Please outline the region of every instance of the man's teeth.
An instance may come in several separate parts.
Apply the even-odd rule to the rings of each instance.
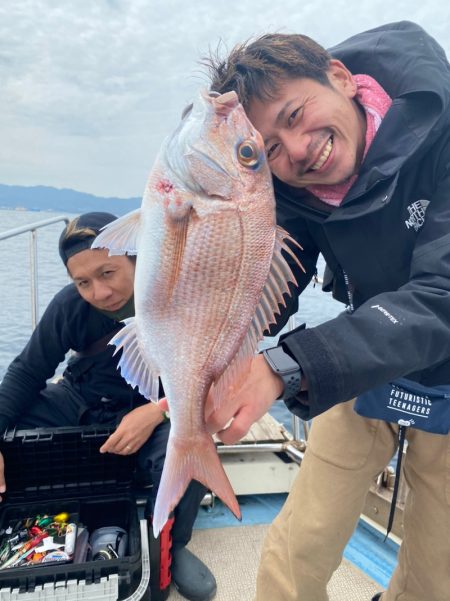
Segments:
[[[333,146],[333,139],[334,138],[330,137],[321,155],[317,161],[310,167],[310,170],[317,170],[321,168],[324,164],[328,158],[332,150]]]

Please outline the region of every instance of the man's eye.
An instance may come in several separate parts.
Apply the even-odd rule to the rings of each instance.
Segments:
[[[272,159],[275,158],[276,155],[280,146],[279,143],[276,143],[267,148],[266,152],[268,159]]]
[[[109,271],[104,271],[102,274],[103,277],[111,277],[111,275],[115,272],[111,270],[107,270]]]
[[[79,281],[78,280],[77,285],[79,288],[83,288],[87,287],[88,283],[87,281]]]
[[[300,108],[298,108],[292,112],[288,118],[288,125],[291,126],[295,120],[300,110]]]

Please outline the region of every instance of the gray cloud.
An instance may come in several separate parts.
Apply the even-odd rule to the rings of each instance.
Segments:
[[[6,0],[0,7],[0,125],[3,143],[0,147],[0,183],[41,184],[69,187],[102,195],[139,196],[161,141],[177,123],[181,110],[207,79],[197,64],[200,58],[221,41],[229,48],[237,42],[268,31],[296,31],[309,34],[327,47],[359,31],[382,23],[406,18],[418,22],[437,38],[449,53],[450,8],[437,1],[406,0],[393,3],[387,0],[325,0],[311,2],[260,0],[198,0],[194,4],[176,0]]]

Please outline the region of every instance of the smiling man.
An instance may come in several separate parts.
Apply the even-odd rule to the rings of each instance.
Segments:
[[[410,490],[404,516],[404,537],[397,568],[381,601],[448,601],[450,588],[449,432],[450,414],[450,67],[442,48],[420,26],[406,22],[385,25],[355,36],[328,51],[305,35],[268,34],[233,49],[226,61],[213,57],[209,62],[212,79],[211,90],[221,94],[235,89],[252,123],[262,134],[274,184],[278,222],[304,247],[300,257],[306,272],[295,271],[299,289],[271,333],[276,334],[297,309],[296,298],[315,274],[318,255],[322,252],[327,264],[324,288],[348,308],[336,318],[313,328],[300,328],[283,336],[277,346],[256,356],[248,378],[241,390],[218,410],[210,409],[209,426],[226,443],[235,443],[277,398],[283,398],[289,409],[304,420],[314,418],[304,461],[283,510],[270,528],[263,550],[257,583],[257,601],[328,601],[327,585],[357,524],[370,483],[386,466],[401,441],[409,440],[404,469]],[[430,413],[421,419],[423,403],[432,398]],[[399,409],[396,397],[414,399]]]
[[[303,80],[301,84],[297,79],[279,84],[277,98],[269,104],[256,98],[251,101],[248,112],[249,118],[263,136],[272,172],[282,181],[295,187],[304,188],[315,184],[328,185],[336,184],[346,181],[356,173],[361,163],[365,144],[365,134],[366,126],[364,112],[354,100],[357,90],[357,83],[348,70],[340,61],[330,60],[328,71],[328,85],[325,86],[314,80]]]
[[[90,249],[101,228],[117,218],[109,213],[93,212],[84,214],[70,222],[64,229],[59,239],[59,254],[73,282],[58,292],[48,306],[23,351],[10,365],[0,385],[0,433],[9,426],[21,429],[99,424],[109,425],[114,431],[99,451],[126,455],[138,453],[138,465],[152,486],[145,515],[151,515],[165,459],[170,424],[158,404],[149,402],[123,379],[117,367],[120,354],[113,356],[115,347],[107,345],[113,334],[123,326],[121,320],[134,316],[134,290],[135,256],[108,256],[107,249]],[[196,482],[192,482],[174,512],[174,523],[172,527],[172,581],[183,596],[194,601],[209,601],[216,593],[216,581],[208,568],[186,548],[205,488]],[[61,379],[56,383],[47,382],[69,351],[73,351]],[[3,460],[0,453],[0,493],[5,491]]]

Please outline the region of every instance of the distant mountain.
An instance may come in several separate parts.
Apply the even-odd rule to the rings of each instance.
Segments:
[[[81,213],[93,211],[104,211],[113,213],[117,215],[122,215],[139,207],[141,203],[141,198],[131,198],[99,197],[91,194],[80,192],[70,189],[61,189],[45,186],[26,187],[0,184],[0,208],[24,208],[28,210],[47,210],[71,213]]]

